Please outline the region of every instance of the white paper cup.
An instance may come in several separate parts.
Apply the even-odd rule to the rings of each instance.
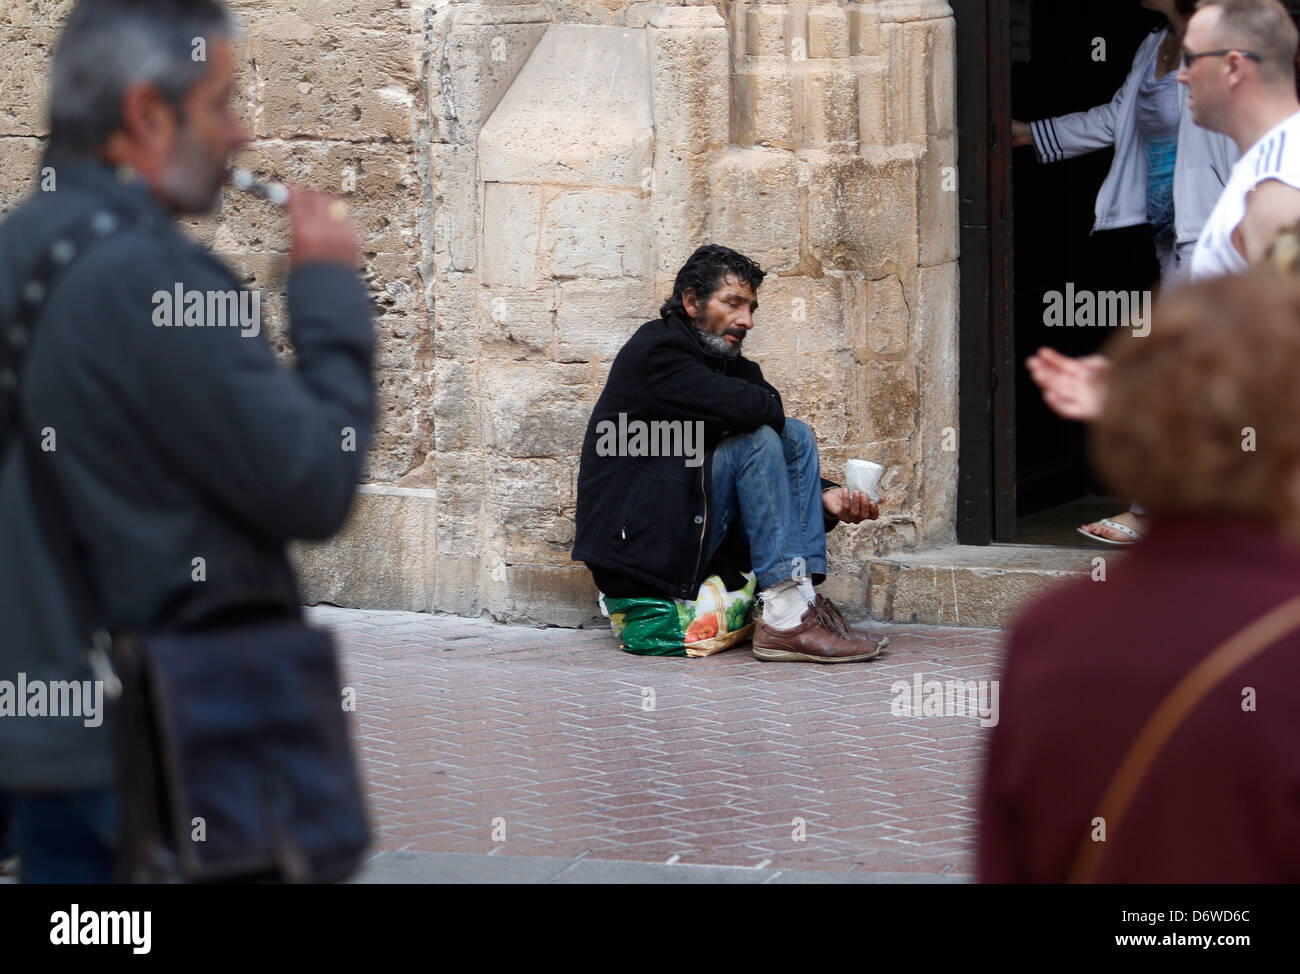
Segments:
[[[873,502],[879,502],[878,486],[885,469],[880,465],[870,461],[856,459],[847,461],[846,470],[847,487],[852,491],[859,491],[866,494]]]

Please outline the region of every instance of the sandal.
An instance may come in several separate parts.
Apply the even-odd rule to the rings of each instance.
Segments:
[[[1111,519],[1106,518],[1094,523],[1128,536],[1132,540],[1115,540],[1088,531],[1083,527],[1076,528],[1079,533],[1092,540],[1118,546],[1129,546],[1141,541],[1143,537],[1141,533],[1132,528]]]

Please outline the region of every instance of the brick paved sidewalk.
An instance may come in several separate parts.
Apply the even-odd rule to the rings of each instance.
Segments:
[[[378,850],[390,853],[457,853],[821,871],[960,877],[972,874],[974,813],[986,730],[974,716],[898,716],[891,712],[894,681],[990,680],[998,677],[1002,634],[996,631],[871,625],[863,628],[892,637],[890,646],[876,662],[835,666],[758,662],[746,646],[708,659],[643,658],[621,653],[608,630],[540,630],[451,617],[319,607],[310,616],[339,633],[347,683],[356,690],[358,742],[371,794]]]

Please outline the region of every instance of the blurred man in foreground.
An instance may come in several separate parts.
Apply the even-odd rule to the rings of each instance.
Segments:
[[[217,0],[81,0],[70,15],[54,55],[49,94],[50,142],[32,196],[0,225],[0,317],[14,346],[27,348],[20,374],[0,368],[0,391],[17,389],[18,427],[0,429],[0,620],[0,790],[10,795],[26,882],[92,882],[110,879],[117,809],[110,732],[102,700],[107,661],[86,649],[38,507],[30,456],[44,462],[112,631],[172,627],[215,593],[240,593],[297,607],[297,587],[284,550],[290,538],[324,538],[342,526],[358,480],[372,421],[372,328],[368,295],[359,279],[357,234],[340,201],[295,189],[288,207],[293,231],[288,317],[298,359],[291,371],[278,364],[256,319],[211,320],[225,296],[245,297],[230,270],[180,232],[174,217],[210,211],[217,203],[230,156],[248,140],[232,105],[235,25]],[[54,685],[95,687],[96,714],[57,714],[14,691]],[[32,284],[37,262],[48,254],[68,267],[47,295]],[[33,332],[10,329],[20,301],[44,302]],[[87,224],[113,238],[80,254],[68,238]]]
[[[1112,340],[1109,394],[1092,434],[1093,463],[1111,488],[1144,499],[1153,515],[1150,535],[1131,554],[1040,600],[1024,613],[1013,630],[982,798],[979,872],[988,882],[1294,882],[1300,879],[1300,601],[1289,606],[1258,644],[1259,653],[1189,677],[1217,648],[1271,611],[1300,595],[1300,284],[1266,269],[1187,286],[1164,297],[1148,338]],[[1182,695],[1169,704],[1171,691],[1184,679]]]

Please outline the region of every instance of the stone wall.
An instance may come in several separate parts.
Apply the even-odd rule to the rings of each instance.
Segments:
[[[783,393],[789,413],[809,421],[818,433],[826,476],[840,478],[847,457],[872,458],[889,466],[881,521],[832,533],[830,594],[860,610],[871,556],[951,540],[955,517],[956,453],[941,446],[957,422],[957,219],[953,19],[945,0],[838,3],[406,2],[375,0],[245,0],[233,4],[248,31],[241,48],[241,107],[256,138],[244,162],[256,170],[347,194],[361,222],[368,280],[378,299],[380,423],[349,529],[334,542],[297,549],[310,599],[342,604],[444,611],[547,624],[578,625],[594,616],[594,590],[585,569],[570,562],[578,452],[586,420],[620,344],[668,295],[676,269],[699,243],[720,241],[751,255],[769,271],[747,351]],[[45,58],[70,0],[6,0],[0,16],[0,205],[12,205],[26,190],[41,147]],[[282,288],[287,240],[284,217],[252,199],[229,197],[222,212],[192,228],[258,286]],[[270,338],[288,355],[279,303]]]

